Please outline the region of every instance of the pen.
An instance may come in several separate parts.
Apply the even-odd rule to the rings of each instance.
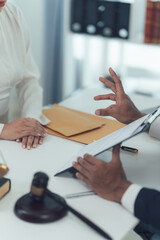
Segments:
[[[138,153],[138,149],[125,146],[121,146],[120,148],[125,151],[131,152],[134,153]]]
[[[68,194],[67,193],[66,198],[70,199],[68,198],[71,198],[81,197],[86,196],[93,195],[97,194],[93,191],[85,191],[87,192],[82,192],[70,194]]]

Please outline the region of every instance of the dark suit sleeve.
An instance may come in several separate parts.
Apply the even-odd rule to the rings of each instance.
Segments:
[[[160,192],[158,191],[146,188],[142,188],[138,195],[136,199],[134,208],[135,216],[141,220],[143,222],[151,225],[155,227],[160,230]]]

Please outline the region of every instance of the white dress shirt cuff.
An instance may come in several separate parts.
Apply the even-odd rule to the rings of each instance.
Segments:
[[[121,202],[122,205],[133,214],[134,214],[134,207],[136,199],[140,191],[143,187],[136,184],[131,184],[122,197]]]
[[[1,135],[4,125],[4,124],[0,124],[0,133]]]
[[[160,117],[158,117],[151,125],[149,131],[149,135],[152,137],[154,137],[160,140]]]
[[[24,117],[26,117],[33,118],[40,122],[42,125],[46,125],[50,123],[50,120],[47,118],[42,114],[41,115],[37,114],[29,114]]]

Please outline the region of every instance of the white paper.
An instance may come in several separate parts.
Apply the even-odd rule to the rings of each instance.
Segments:
[[[67,162],[63,168],[58,171],[57,174],[67,169],[72,167],[72,163],[73,161],[77,161],[77,158],[78,156],[83,157],[86,153],[94,156],[101,153],[102,152],[109,149],[114,146],[135,135],[142,131],[144,127],[143,123],[149,116],[150,115],[145,115],[145,116],[135,121],[116,131],[96,141],[92,143],[87,145],[81,149],[78,153],[73,156],[70,161]]]

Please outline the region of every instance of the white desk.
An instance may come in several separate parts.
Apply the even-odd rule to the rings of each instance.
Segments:
[[[79,184],[79,180],[59,177],[54,177],[54,175],[71,157],[75,153],[79,151],[83,144],[78,143],[52,136],[48,136],[44,142],[44,144],[36,149],[29,150],[23,150],[20,145],[15,142],[5,141],[0,141],[0,147],[7,162],[10,170],[7,176],[12,180],[12,187],[10,193],[3,198],[0,202],[0,237],[4,240],[18,240],[16,239],[26,240],[39,239],[37,240],[52,239],[60,240],[67,239],[85,240],[91,239],[93,240],[104,239],[89,227],[83,223],[70,213],[59,221],[47,224],[32,224],[21,220],[16,217],[13,211],[14,205],[17,199],[28,192],[29,192],[32,179],[35,172],[42,171],[48,174],[50,179],[48,188],[53,191],[63,196],[69,193],[78,192],[83,190],[83,185]],[[139,221],[118,204],[106,200],[94,195],[90,196],[67,200],[67,202],[96,223],[110,234],[115,239],[122,239]],[[151,138],[144,133],[127,141],[126,145],[140,149],[138,154],[121,153],[121,157],[128,179],[140,184],[147,186],[155,186],[155,188],[160,189],[159,184],[160,180],[159,171],[160,173],[159,154],[160,150],[158,141]],[[106,92],[106,89],[96,90],[98,89],[89,89],[79,92],[61,103],[62,105],[94,114],[95,109],[106,106],[110,102],[94,102],[93,97],[95,95]],[[140,109],[153,107],[159,105],[158,101],[138,96],[134,96],[134,100]],[[111,155],[110,150],[101,157]]]

